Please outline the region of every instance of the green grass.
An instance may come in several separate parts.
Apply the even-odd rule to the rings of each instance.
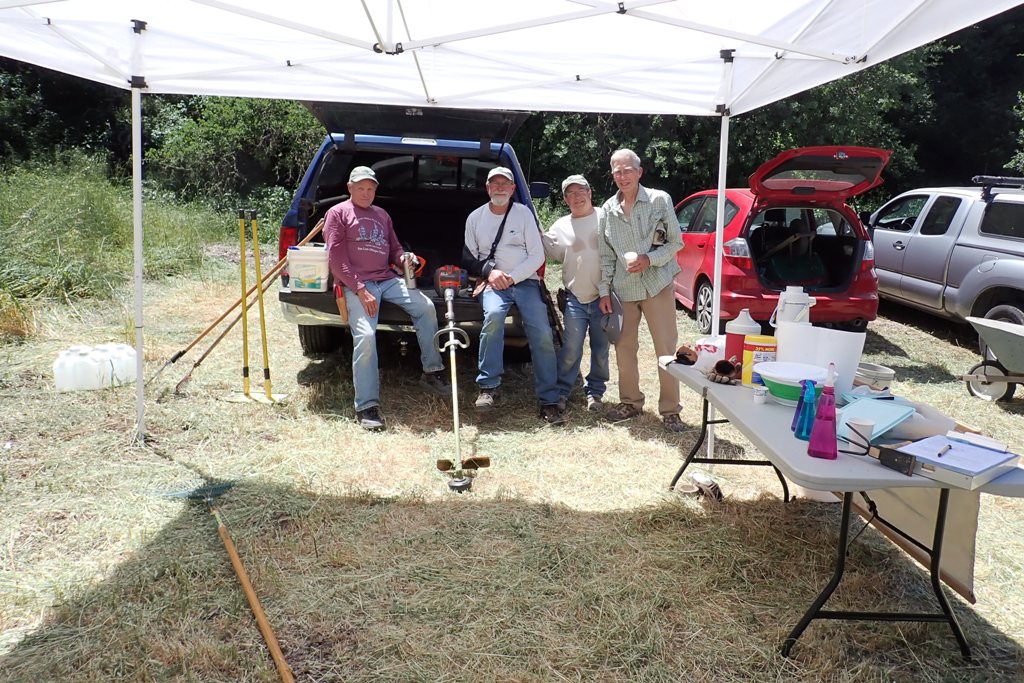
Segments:
[[[839,506],[802,500],[783,505],[779,483],[770,469],[716,466],[710,471],[727,496],[721,505],[665,490],[696,434],[667,434],[649,405],[657,394],[657,371],[646,330],[641,333],[641,378],[649,404],[643,416],[614,426],[587,412],[577,396],[566,428],[549,428],[537,418],[530,373],[509,368],[503,410],[483,417],[472,412],[474,359],[458,355],[462,452],[492,457],[469,494],[450,494],[434,460],[454,455],[451,404],[418,391],[415,356],[382,371],[382,400],[389,427],[383,434],[366,434],[354,423],[350,366],[336,357],[313,362],[300,357],[295,327],[285,324],[271,293],[267,302],[267,337],[275,391],[288,397],[277,406],[222,401],[241,390],[242,342],[238,328],[196,369],[182,395],[173,388],[208,346],[209,338],[147,387],[147,446],[133,444],[134,390],[56,393],[50,368],[57,352],[71,343],[99,343],[123,338],[123,311],[107,300],[42,305],[35,316],[36,337],[0,347],[0,511],[0,681],[179,681],[270,682],[277,677],[212,521],[202,505],[162,495],[198,486],[204,476],[237,481],[218,503],[291,668],[301,681],[834,681],[1019,681],[1024,661],[1024,605],[1019,588],[1024,556],[1024,508],[1019,500],[982,496],[974,606],[951,594],[951,603],[974,649],[974,661],[964,663],[946,625],[814,622],[786,660],[778,655],[782,639],[831,574]],[[978,359],[970,331],[887,307],[869,331],[864,358],[896,369],[895,389],[1023,449],[1021,398],[996,405],[970,398],[957,376]],[[238,297],[237,268],[210,261],[198,273],[168,279],[147,291],[145,357],[147,378]],[[833,609],[930,611],[926,572],[870,527],[853,544]],[[755,448],[727,424],[718,426],[715,446],[723,457],[758,457]],[[252,314],[249,343],[251,375],[261,377],[260,332]],[[683,420],[692,426],[700,420],[699,397],[683,390]],[[681,311],[676,322],[683,343],[701,336]]]
[[[130,187],[112,184],[97,161],[75,154],[59,166],[27,166],[8,169],[0,183],[0,268],[0,290],[17,299],[44,298],[71,300],[89,297],[108,298],[132,277],[133,222]],[[203,247],[208,241],[223,238],[234,224],[229,217],[198,204],[182,205],[164,201],[145,204],[143,216],[144,248],[144,278],[159,278],[196,271],[203,261]]]

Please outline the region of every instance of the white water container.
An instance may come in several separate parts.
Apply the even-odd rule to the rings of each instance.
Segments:
[[[109,368],[109,375],[105,372],[105,385],[118,386],[134,382],[136,378],[136,354],[134,348],[124,343],[110,343],[98,345],[94,351]]]
[[[289,288],[293,291],[303,291],[326,292],[329,274],[328,255],[325,247],[319,246],[294,246],[288,248],[288,262]]]
[[[92,390],[129,383],[135,380],[136,374],[134,349],[126,344],[104,344],[95,348],[83,345],[73,346],[59,354],[53,365],[54,377],[57,390],[62,392],[84,390]]]
[[[58,391],[69,391],[98,389],[104,387],[104,364],[97,356],[92,348],[87,346],[78,346],[75,351],[69,350],[61,353],[54,365],[54,375]]]

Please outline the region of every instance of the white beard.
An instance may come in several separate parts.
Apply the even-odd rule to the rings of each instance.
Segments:
[[[503,196],[495,195],[490,197],[490,200],[492,204],[498,207],[503,207],[507,205],[511,197],[509,196]]]

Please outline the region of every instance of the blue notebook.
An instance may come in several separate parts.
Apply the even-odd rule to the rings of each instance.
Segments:
[[[849,432],[845,421],[855,417],[874,421],[874,428],[872,432],[872,439],[878,438],[886,432],[913,415],[915,411],[914,407],[890,400],[860,399],[846,406],[837,415],[837,437],[845,439]]]

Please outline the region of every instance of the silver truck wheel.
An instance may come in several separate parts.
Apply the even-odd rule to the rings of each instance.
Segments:
[[[1018,306],[1010,304],[1001,304],[992,308],[985,314],[984,318],[995,320],[1004,321],[1020,325],[1024,325],[1024,312]],[[979,335],[979,349],[983,358],[987,360],[996,360],[996,356],[988,347],[984,340]]]

